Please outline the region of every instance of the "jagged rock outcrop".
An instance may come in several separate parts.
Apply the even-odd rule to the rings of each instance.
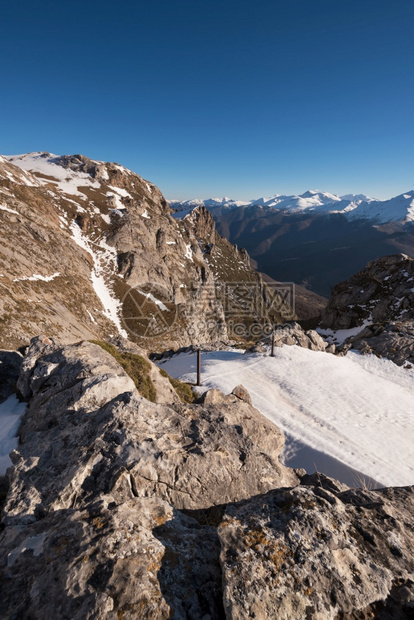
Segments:
[[[335,352],[335,346],[327,343],[315,330],[304,330],[297,322],[293,322],[276,326],[274,338],[274,343],[275,347],[280,347],[284,345],[296,345],[310,350],[317,351]],[[272,340],[271,335],[260,341],[254,346],[247,350],[247,353],[263,353],[268,350]]]
[[[218,529],[221,545],[221,562],[223,571],[224,605],[227,618],[237,619],[252,618],[277,618],[281,620],[304,619],[323,619],[380,618],[394,620],[412,617],[414,613],[414,541],[413,537],[414,487],[375,490],[347,489],[322,475],[315,474],[306,484],[292,489],[278,489],[256,498],[227,507],[221,524]]]
[[[414,260],[403,254],[382,257],[368,263],[367,267],[357,273],[347,280],[335,286],[323,315],[321,323],[321,328],[342,329],[358,327],[368,320],[372,323],[382,323],[390,321],[414,320]]]
[[[391,360],[398,365],[408,367],[414,364],[414,321],[405,321],[401,322],[376,323],[365,328],[355,336],[347,340],[338,350],[344,352],[352,348],[359,351],[363,354],[374,354],[380,357],[385,357]]]
[[[20,429],[21,447],[11,455],[14,466],[10,476],[11,487],[5,510],[6,523],[23,523],[32,521],[54,511],[77,507],[93,501],[102,494],[110,493],[117,502],[144,496],[157,496],[169,501],[177,508],[199,509],[248,497],[280,485],[291,485],[298,481],[293,471],[281,465],[278,459],[285,439],[278,429],[251,406],[245,393],[239,387],[238,393],[209,403],[207,395],[202,405],[173,404],[169,405],[152,403],[139,395],[133,382],[110,354],[93,344],[86,342],[60,347],[51,342],[35,339],[23,364],[17,389],[30,401]]]
[[[399,365],[414,362],[414,260],[403,254],[382,257],[369,263],[367,267],[334,288],[321,322],[321,330],[326,329],[338,330],[356,328],[361,328],[348,337],[342,345],[338,347],[338,352],[345,352],[352,348],[364,353],[372,353],[382,357],[387,357]]]
[[[239,384],[228,396],[215,389],[205,393],[198,404],[156,404],[139,394],[133,382],[110,353],[97,344],[86,342],[63,346],[47,338],[34,339],[22,366],[18,387],[30,402],[20,430],[20,445],[12,455],[14,466],[9,472],[10,487],[3,514],[3,529],[0,535],[0,617],[6,619],[83,618],[166,619],[274,618],[302,620],[313,618],[368,618],[380,610],[383,618],[406,618],[413,609],[413,513],[414,489],[353,490],[322,475],[302,476],[301,486],[295,472],[280,465],[278,458],[284,439],[279,430],[251,406],[249,393]]]

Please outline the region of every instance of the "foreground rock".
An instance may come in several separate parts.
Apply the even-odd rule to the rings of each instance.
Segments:
[[[10,477],[11,486],[5,510],[6,523],[28,523],[57,510],[80,507],[110,492],[117,503],[136,497],[155,496],[163,498],[178,508],[200,509],[249,497],[278,486],[290,486],[298,481],[292,470],[281,465],[278,459],[285,439],[279,430],[244,399],[235,395],[210,401],[207,395],[203,405],[187,405],[180,403],[169,405],[152,403],[139,395],[133,383],[112,356],[96,345],[87,342],[63,347],[35,340],[24,363],[18,386],[21,393],[31,399],[20,430],[21,446],[11,455],[14,467]]]
[[[322,476],[315,475],[309,482],[309,486],[275,490],[237,505],[228,506],[222,522],[218,529],[222,548],[221,555],[226,617],[234,619],[255,618],[275,618],[282,620],[313,618],[327,620],[337,618],[378,618],[399,619],[414,617],[414,539],[412,535],[414,523],[414,488],[383,489],[378,491],[347,490]]]
[[[2,538],[0,557],[2,569],[1,581],[0,618],[69,618],[82,620],[86,618],[125,619],[139,618],[166,619],[173,613],[176,618],[222,618],[222,592],[219,559],[220,548],[216,528],[209,526],[201,526],[193,519],[175,510],[166,502],[157,498],[134,498],[117,505],[111,497],[102,496],[101,500],[83,510],[59,510],[23,529],[19,527],[6,528]]]
[[[97,345],[87,342],[62,347],[45,338],[34,339],[21,368],[18,389],[30,402],[21,427],[19,448],[13,454],[14,469],[9,470],[10,489],[3,513],[3,530],[0,536],[0,618],[15,620],[52,618],[129,620],[136,619],[260,619],[407,618],[413,610],[414,558],[414,488],[373,491],[352,490],[321,475],[303,476],[299,487],[296,474],[278,462],[284,439],[279,430],[252,407],[248,392],[240,384],[227,396],[216,390],[207,391],[196,405],[152,403],[138,393],[134,383],[112,356]]]

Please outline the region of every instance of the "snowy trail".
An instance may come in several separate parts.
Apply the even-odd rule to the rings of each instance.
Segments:
[[[276,423],[288,437],[285,453],[292,455],[298,446],[306,446],[341,461],[344,465],[372,478],[386,486],[414,484],[414,371],[400,368],[388,360],[350,352],[345,358],[292,346],[276,349],[275,358],[257,355],[243,355],[240,351],[203,353],[202,381],[205,388],[216,387],[227,393],[241,382],[249,391],[254,405],[267,417]],[[195,377],[195,355],[175,357],[163,363],[163,367],[173,376],[193,382]]]

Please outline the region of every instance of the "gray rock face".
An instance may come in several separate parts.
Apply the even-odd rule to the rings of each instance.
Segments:
[[[327,343],[323,339],[315,330],[304,330],[297,322],[293,322],[276,326],[274,342],[276,348],[285,345],[296,345],[310,350],[331,352],[335,352],[335,346]],[[268,336],[247,351],[249,353],[263,353],[267,351],[271,343],[272,336]]]
[[[321,322],[321,328],[346,329],[361,326],[361,330],[358,334],[347,339],[338,349],[338,353],[345,353],[351,348],[359,350],[363,354],[372,353],[382,357],[387,357],[399,365],[414,362],[414,260],[402,254],[380,258],[368,264],[366,268],[335,287]]]
[[[159,498],[135,498],[116,505],[111,497],[102,496],[99,501],[82,510],[59,510],[23,529],[19,527],[6,528],[2,538],[0,561],[3,568],[1,585],[0,614],[1,618],[71,618],[81,620],[86,618],[125,619],[141,618],[154,619],[181,618],[222,618],[222,591],[219,558],[220,547],[215,527],[201,526],[193,519],[184,515]]]
[[[355,349],[364,354],[374,354],[380,357],[385,357],[391,360],[398,365],[404,365],[409,366],[414,364],[414,321],[406,321],[402,322],[391,322],[383,324],[376,323],[364,329],[356,336],[346,341],[339,349],[340,352],[349,350],[350,348]]]
[[[411,618],[414,611],[414,540],[412,535],[414,507],[414,488],[383,489],[379,491],[342,490],[323,476],[322,483],[272,491],[263,496],[227,507],[223,520],[218,529],[220,540],[226,617],[234,619],[255,618],[276,618],[284,620],[313,618],[323,620],[338,618]]]
[[[19,377],[21,367],[23,360],[23,356],[16,351],[4,351],[0,350],[0,403],[16,392],[16,384]]]
[[[403,254],[382,257],[369,263],[367,267],[350,278],[334,287],[332,294],[322,318],[321,324],[322,328],[341,329],[347,329],[362,325],[365,320],[369,320],[373,323],[381,323],[391,321],[414,320],[414,260]]]
[[[35,170],[31,173],[19,168],[32,165],[16,159],[0,161],[0,189],[4,192],[6,209],[0,211],[4,242],[0,258],[1,282],[0,310],[3,320],[0,326],[0,340],[4,348],[17,348],[26,344],[34,334],[44,331],[63,342],[110,337],[122,332],[146,349],[159,350],[228,339],[222,282],[254,284],[252,296],[260,300],[263,284],[259,275],[251,269],[248,255],[218,235],[211,215],[205,210],[198,210],[182,221],[172,218],[166,200],[155,186],[118,164],[97,162],[80,155],[57,157],[44,153],[33,155],[48,166],[50,178]],[[66,185],[62,188],[54,182],[61,178],[63,167],[77,189]],[[48,262],[43,261],[45,244],[48,249]],[[92,286],[99,279],[99,287]]]
[[[12,455],[14,468],[11,474],[11,487],[5,510],[6,523],[28,523],[53,511],[82,506],[103,494],[111,493],[117,502],[144,496],[157,496],[169,501],[177,508],[198,509],[234,501],[264,492],[276,486],[296,484],[297,479],[293,471],[280,465],[278,458],[284,443],[284,437],[277,428],[249,404],[249,397],[244,388],[238,388],[237,395],[222,396],[219,405],[206,401],[204,405],[154,404],[139,396],[134,384],[111,355],[91,343],[81,343],[61,348],[35,340],[24,364],[19,384],[20,393],[30,396],[30,403],[20,429],[21,446]]]

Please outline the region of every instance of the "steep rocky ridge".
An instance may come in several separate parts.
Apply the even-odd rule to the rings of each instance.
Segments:
[[[197,220],[176,221],[170,215],[168,205],[159,190],[136,174],[116,164],[95,161],[79,155],[57,157],[44,152],[0,159],[0,214],[3,232],[0,251],[0,285],[2,289],[0,335],[4,348],[16,348],[26,343],[35,333],[46,332],[70,342],[84,338],[109,338],[120,333],[147,348],[161,349],[228,338],[221,282],[247,282],[259,304],[265,295],[263,283],[251,268],[246,253],[239,251],[216,234],[213,221],[207,213],[201,213]]]
[[[22,365],[18,387],[29,401],[9,475],[10,487],[3,515],[3,530],[0,535],[0,616],[5,619],[58,617],[83,618],[211,618],[356,618],[360,617],[405,618],[414,610],[413,489],[352,490],[321,475],[303,476],[300,485],[296,473],[280,464],[278,458],[284,439],[279,430],[251,406],[249,394],[239,385],[227,396],[216,390],[209,390],[198,404],[154,404],[142,397],[116,360],[99,346],[88,342],[63,346],[44,338],[34,339]]]
[[[414,259],[402,254],[383,257],[371,262],[363,269],[348,280],[337,285],[334,289],[322,318],[320,332],[327,330],[354,330],[351,336],[344,342],[341,350],[345,351],[352,347],[364,353],[372,353],[387,357],[400,365],[406,362],[414,363]]]

